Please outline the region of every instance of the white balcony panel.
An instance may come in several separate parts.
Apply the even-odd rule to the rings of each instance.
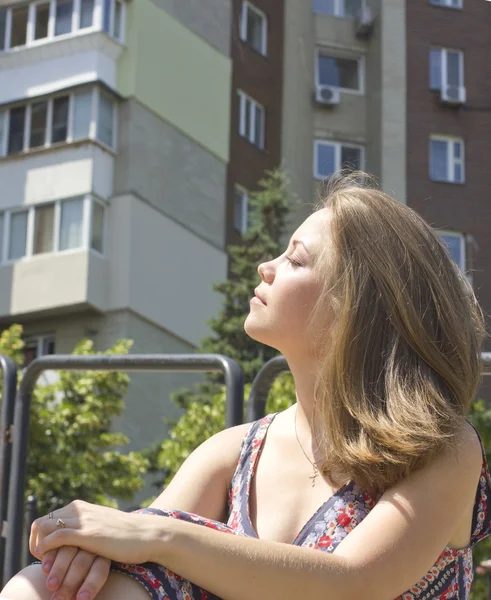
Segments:
[[[108,309],[128,308],[150,321],[169,331],[182,340],[195,345],[206,335],[210,333],[206,323],[221,308],[222,298],[212,290],[213,283],[225,279],[227,275],[227,254],[164,215],[151,206],[132,196],[113,197],[111,202],[109,224],[109,246],[107,256],[111,266],[111,284]]]
[[[114,164],[114,155],[93,143],[88,142],[52,150],[37,152],[20,157],[0,159],[0,180],[2,187],[2,194],[0,194],[0,208],[10,208],[24,204],[32,204],[93,193],[103,198],[108,198],[112,195]]]
[[[41,313],[73,307],[92,307],[99,310],[104,310],[105,287],[107,283],[106,269],[107,265],[105,260],[94,255],[87,250],[61,254],[53,254],[22,260],[14,264],[0,267],[0,284],[2,291],[0,295],[0,317],[20,315],[28,313]]]
[[[51,40],[29,47],[16,49],[0,55],[0,104],[52,93],[77,85],[100,80],[116,90],[116,64],[123,47],[104,33],[92,32]]]

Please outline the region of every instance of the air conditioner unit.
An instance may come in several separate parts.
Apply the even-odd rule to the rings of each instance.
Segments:
[[[370,37],[373,31],[375,18],[372,10],[369,6],[364,6],[360,11],[355,21],[355,29],[356,37],[365,39]]]
[[[330,106],[337,105],[340,103],[340,91],[330,86],[324,85],[318,85],[316,89],[316,93],[315,98],[317,103]]]
[[[441,101],[448,104],[459,105],[466,103],[466,88],[463,86],[447,85],[442,87],[441,92]]]

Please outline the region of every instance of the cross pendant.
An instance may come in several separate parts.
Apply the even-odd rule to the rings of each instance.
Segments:
[[[314,470],[312,475],[309,476],[309,477],[312,481],[312,487],[315,487],[315,480],[319,473],[317,468],[315,464],[313,466]]]

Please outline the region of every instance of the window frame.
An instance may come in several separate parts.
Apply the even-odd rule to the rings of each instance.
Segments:
[[[81,28],[81,0],[73,0],[72,11],[71,32],[58,35],[55,35],[56,25],[56,0],[32,0],[27,4],[28,14],[26,33],[26,43],[20,46],[11,47],[12,19],[12,11],[19,7],[19,5],[0,6],[0,10],[4,9],[6,13],[5,34],[5,47],[0,50],[0,56],[9,53],[55,41],[98,31],[106,33],[120,44],[125,44],[126,14],[126,0],[107,0],[110,4],[110,25],[108,33],[104,30],[103,11],[105,0],[94,0],[92,26]],[[37,8],[39,4],[49,4],[49,9],[48,36],[35,40],[35,31]],[[116,38],[115,33],[114,18],[116,1],[121,4],[120,30],[121,36]]]
[[[254,50],[264,57],[268,55],[267,49],[268,41],[268,17],[266,13],[247,0],[243,0],[241,8],[240,23],[240,39],[245,42]],[[249,10],[257,15],[262,19],[261,36],[261,49],[256,48],[248,38],[247,35],[247,18]]]
[[[266,117],[265,107],[243,91],[239,89],[237,93],[239,98],[239,126],[238,131],[239,135],[260,150],[265,150]],[[262,124],[259,144],[255,139],[256,112],[255,107],[259,108],[262,115]],[[250,123],[249,132],[246,131],[247,120],[246,115],[247,102],[250,102],[250,112],[249,117]]]
[[[432,182],[462,185],[466,184],[465,153],[465,142],[464,138],[435,134],[429,136],[429,156],[428,165],[429,177]],[[448,179],[435,179],[432,174],[432,141],[447,142],[447,175],[450,173],[451,167],[453,172],[456,165],[460,163],[462,175],[462,180],[460,181],[454,179],[454,175]],[[461,157],[457,159],[454,156],[450,158],[451,151],[454,143],[459,143],[461,147]]]
[[[24,338],[23,337],[24,347],[28,344],[36,343],[36,358],[32,360],[34,360],[40,357],[49,355],[43,352],[44,344],[46,340],[53,340],[55,347],[55,354],[56,352],[56,335],[53,333],[47,333],[43,334],[28,336]],[[23,368],[27,368],[30,363],[27,364],[23,363]]]
[[[71,254],[82,251],[94,252],[99,256],[104,256],[107,241],[107,214],[108,206],[105,201],[93,195],[89,194],[42,202],[28,206],[23,205],[5,209],[0,211],[3,216],[1,237],[3,242],[0,251],[0,266],[10,265],[27,260],[37,260],[51,256]],[[81,230],[82,244],[76,248],[60,249],[61,227],[61,215],[62,203],[81,198],[83,204]],[[35,214],[36,208],[54,205],[53,247],[51,251],[34,254]],[[22,258],[10,259],[9,253],[11,230],[11,215],[21,212],[27,212],[26,235],[26,247],[25,254]],[[103,208],[102,253],[92,247],[91,243],[92,225],[92,207],[95,202]]]
[[[331,54],[331,50],[327,47],[317,46],[315,49],[314,68],[316,89],[321,86],[331,87],[343,93],[347,93],[357,95],[365,95],[365,55],[360,55],[356,57]],[[320,83],[319,58],[322,55],[334,59],[351,60],[356,61],[358,65],[358,72],[359,88],[358,90],[347,88],[338,87],[330,84]]]
[[[321,174],[320,175],[318,161],[318,150],[319,146],[326,145],[334,146],[335,150],[335,162],[334,173],[340,170],[342,166],[341,161],[341,153],[343,147],[352,148],[360,150],[360,164],[359,169],[364,171],[365,163],[365,147],[362,145],[350,142],[345,142],[322,139],[314,139],[314,148],[313,175],[315,180],[324,181],[330,176]]]
[[[459,87],[465,87],[465,71],[464,52],[462,49],[433,46],[430,49],[428,57],[429,57],[428,65],[429,69],[429,86],[431,91],[441,92],[444,87],[448,86],[448,66],[447,57],[448,53],[457,53],[459,56]],[[438,88],[432,87],[431,80],[431,55],[432,51],[440,51],[440,87]]]
[[[458,264],[459,267],[464,274],[467,274],[467,254],[466,249],[467,243],[467,239],[465,234],[461,232],[449,230],[441,230],[437,229],[436,232],[445,244],[443,236],[451,237],[455,237],[460,239],[460,248],[461,260],[462,264]]]
[[[234,230],[242,235],[247,232],[249,223],[249,191],[243,186],[239,184],[234,184]],[[236,195],[237,193],[241,194],[241,215],[240,217],[242,226],[239,230],[235,225],[235,216],[236,218],[235,209],[236,205],[235,204]]]
[[[334,0],[334,13],[320,12],[315,11],[312,4],[312,9],[315,15],[327,16],[339,18],[350,19],[354,19],[355,17],[346,14],[345,7],[345,0]],[[362,10],[367,7],[367,0],[361,0],[362,6]]]
[[[0,160],[42,151],[51,148],[56,148],[86,140],[90,140],[100,145],[112,153],[116,153],[117,141],[118,103],[116,98],[110,91],[100,90],[100,86],[84,86],[71,90],[61,91],[47,97],[35,97],[26,102],[0,107],[0,119],[4,118],[3,123],[0,127],[3,133],[3,137],[0,141]],[[91,97],[90,118],[87,136],[74,137],[74,111],[76,98],[79,93],[85,91],[90,91]],[[25,107],[23,148],[21,152],[8,154],[10,130],[10,111],[19,107]],[[47,101],[47,108],[45,144],[30,148],[30,143],[32,124],[32,105]],[[103,93],[112,103],[113,110],[112,137],[112,147],[98,137],[98,122],[100,107],[100,97]],[[67,135],[65,140],[52,142],[53,124],[53,108],[55,100],[64,97],[68,97]]]

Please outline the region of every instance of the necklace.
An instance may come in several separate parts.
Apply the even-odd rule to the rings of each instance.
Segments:
[[[313,473],[309,477],[312,482],[312,487],[315,487],[315,478],[319,475],[319,471],[317,466],[315,462],[311,461],[311,460],[305,451],[299,439],[297,431],[297,417],[298,405],[295,412],[294,425],[295,433],[297,441],[303,453],[313,468]]]

